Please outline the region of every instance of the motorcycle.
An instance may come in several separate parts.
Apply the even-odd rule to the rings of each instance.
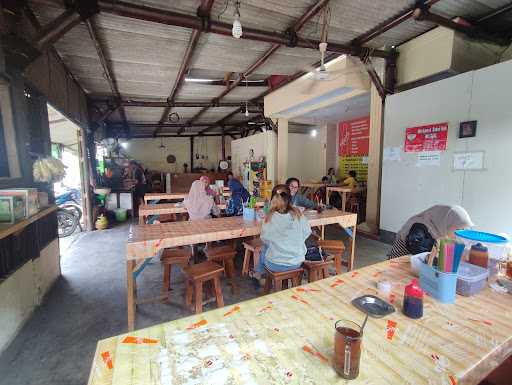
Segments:
[[[82,232],[82,228],[80,222],[82,215],[82,210],[80,206],[80,190],[73,188],[71,188],[56,196],[55,201],[59,208],[57,212],[58,228],[58,233],[59,237],[66,237],[74,233],[74,232],[78,226]]]

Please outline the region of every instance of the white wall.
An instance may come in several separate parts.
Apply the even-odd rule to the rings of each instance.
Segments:
[[[260,133],[250,136],[232,141],[230,146],[232,157],[232,168],[234,176],[240,176],[240,165],[249,158],[249,151],[253,148],[255,160],[265,155],[267,163],[267,179],[273,181],[274,183],[277,176],[277,136],[275,132],[269,131],[264,133]]]
[[[37,305],[40,305],[44,296],[49,290],[60,274],[59,240],[55,239],[40,252],[40,257],[34,260],[31,260],[17,270],[0,284],[0,353],[7,347],[30,316]]]
[[[190,138],[146,138],[144,139],[132,139],[128,141],[128,145],[124,152],[127,156],[140,162],[144,167],[149,169],[170,172],[183,172],[183,164],[187,163],[190,171]],[[194,153],[208,155],[208,159],[194,159],[194,167],[198,167],[201,165],[209,169],[214,168],[217,170],[218,164],[222,157],[221,136],[217,137],[209,137],[195,138],[194,145]],[[176,155],[177,160],[174,165],[166,163],[166,157],[170,154]],[[225,136],[226,148],[226,156],[230,156],[230,147],[231,137]],[[159,148],[162,139],[165,149]]]
[[[326,126],[321,127],[316,127],[317,132],[317,136],[313,137],[309,134],[290,133],[288,136],[289,145],[288,156],[288,169],[287,173],[288,177],[298,177],[302,182],[313,181],[320,181],[322,176],[326,175],[326,149],[327,133]]]
[[[416,167],[417,153],[401,153],[401,161],[383,160],[381,207],[381,229],[396,232],[410,216],[436,203],[459,204],[467,209],[478,229],[494,232],[512,233],[512,206],[510,202],[510,194],[512,190],[512,170],[509,166],[512,140],[512,60],[472,72],[467,73],[388,97],[386,102],[384,138],[384,148],[403,146],[406,127],[449,121],[448,144],[447,151],[441,153],[441,166]],[[484,171],[454,171],[452,165],[454,152],[485,151]],[[459,121],[478,120],[477,134],[475,138],[458,139]]]

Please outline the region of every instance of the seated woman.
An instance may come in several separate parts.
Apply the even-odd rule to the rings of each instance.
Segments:
[[[265,267],[274,272],[281,272],[300,268],[305,259],[306,251],[305,241],[311,233],[311,229],[307,220],[298,209],[291,205],[291,196],[289,188],[285,185],[276,185],[272,191],[271,205],[267,216],[262,226],[262,231],[260,237],[264,244],[260,254],[259,264],[255,268],[255,272],[252,274],[253,278],[260,279]]]
[[[234,178],[232,173],[228,173],[228,187],[231,192],[231,196],[228,202],[226,210],[226,214],[233,216],[243,215],[243,203],[248,201],[250,197],[249,193],[240,182],[238,179]]]
[[[343,181],[343,185],[352,189],[356,187],[357,187],[356,171],[352,170],[350,171],[349,171],[348,175]]]
[[[286,184],[290,191],[291,195],[291,204],[294,206],[303,207],[307,209],[316,209],[317,205],[312,201],[302,195],[302,194],[298,193],[299,187],[300,187],[300,183],[298,179],[293,177],[287,179]]]
[[[408,220],[397,234],[396,238],[388,257],[390,259],[409,254],[418,254],[424,252],[430,252],[435,244],[436,240],[447,237],[453,237],[456,230],[468,228],[473,226],[470,216],[462,206],[436,205],[412,217]]]
[[[215,191],[210,188],[210,180],[208,176],[206,175],[202,175],[199,180],[203,182],[205,185],[205,190],[208,196],[210,196],[214,197],[218,194]]]
[[[216,206],[212,197],[208,196],[206,192],[206,185],[202,180],[197,180],[192,183],[189,193],[183,202],[184,206],[187,210],[189,216],[189,220],[198,220],[211,218],[212,215],[217,216],[220,214],[220,209]]]
[[[334,168],[330,168],[328,169],[327,178],[327,183],[330,184],[336,184],[337,182],[336,173],[335,175],[335,170]]]

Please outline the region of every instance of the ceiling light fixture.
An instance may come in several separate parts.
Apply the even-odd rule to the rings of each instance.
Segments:
[[[310,133],[311,137],[316,137],[317,135],[317,131],[316,129],[312,129]]]
[[[232,31],[232,36],[238,39],[242,37],[243,32],[242,30],[242,26],[240,20],[240,14],[239,10],[240,6],[240,1],[236,1],[235,4],[235,14],[233,22]]]

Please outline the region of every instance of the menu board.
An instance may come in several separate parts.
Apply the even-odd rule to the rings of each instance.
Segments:
[[[361,118],[340,122],[338,126],[339,130],[339,156],[367,156],[369,151],[369,141],[370,117],[363,117]]]
[[[339,137],[338,149],[339,159],[339,172],[341,177],[346,176],[350,170],[356,171],[358,180],[367,180],[368,166],[370,117],[362,117],[355,119],[338,123]]]
[[[448,122],[439,123],[422,126],[406,128],[406,134],[404,148],[404,152],[418,152],[441,151],[445,151],[447,146]]]

